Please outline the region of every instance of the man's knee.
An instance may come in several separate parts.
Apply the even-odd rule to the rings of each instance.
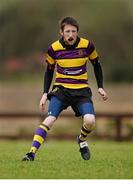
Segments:
[[[88,114],[84,115],[83,119],[84,121],[84,125],[89,129],[93,129],[95,126],[95,116],[92,114]]]
[[[50,128],[51,128],[56,120],[56,117],[52,116],[47,116],[49,117],[46,117],[42,124],[44,124]]]

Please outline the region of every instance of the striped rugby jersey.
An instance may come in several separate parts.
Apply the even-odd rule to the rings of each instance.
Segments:
[[[57,65],[55,66],[56,70],[56,74],[55,81],[54,85],[61,85],[67,88],[73,89],[77,89],[81,88],[88,87],[88,80],[87,69],[86,65],[89,58],[89,60],[94,60],[98,58],[98,55],[95,48],[93,43],[86,39],[78,37],[74,45],[73,46],[65,45],[63,39],[58,40],[51,45],[48,49],[46,60],[50,65]]]

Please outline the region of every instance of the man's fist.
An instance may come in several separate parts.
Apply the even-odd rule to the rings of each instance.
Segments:
[[[102,97],[105,102],[108,98],[108,95],[107,94],[103,88],[99,88],[98,91],[98,92]]]
[[[44,111],[44,107],[47,99],[47,93],[44,93],[40,101],[40,107],[41,111]]]

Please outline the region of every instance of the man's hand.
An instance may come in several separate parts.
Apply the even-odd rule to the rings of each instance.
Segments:
[[[98,92],[102,97],[105,102],[108,98],[108,95],[107,94],[103,88],[99,88],[98,91]]]
[[[44,111],[44,107],[47,99],[47,93],[44,93],[40,101],[40,107],[41,111]]]

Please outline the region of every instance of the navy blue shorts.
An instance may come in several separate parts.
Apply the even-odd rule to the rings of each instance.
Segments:
[[[52,96],[49,104],[48,111],[48,116],[50,115],[55,117],[57,118],[62,111],[62,110],[66,109],[69,105],[65,106],[67,105],[57,97],[56,96]],[[72,108],[74,110],[75,114],[75,116],[84,116],[86,114],[91,114],[95,115],[94,106],[93,108],[93,104],[90,100],[90,103],[89,101],[87,102],[83,102],[79,104],[76,106],[73,105]]]

